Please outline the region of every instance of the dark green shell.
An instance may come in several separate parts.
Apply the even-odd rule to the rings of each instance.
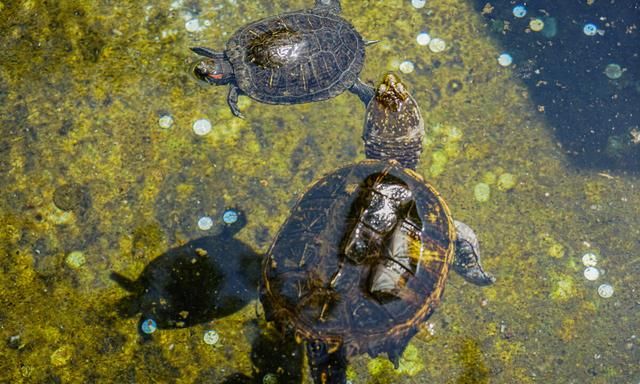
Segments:
[[[281,14],[251,23],[238,30],[228,42],[225,52],[233,67],[237,84],[241,90],[249,96],[262,102],[274,104],[289,104],[323,100],[336,96],[352,86],[355,82],[363,66],[365,52],[363,39],[353,26],[329,8],[315,8]]]
[[[292,328],[300,338],[308,340],[321,340],[334,350],[343,346],[347,357],[366,352],[373,356],[385,351],[396,362],[419,325],[428,317],[439,301],[453,256],[455,239],[454,226],[447,207],[437,192],[417,174],[394,161],[367,160],[338,170],[315,183],[299,201],[281,229],[264,262],[261,296],[268,320],[274,320],[284,328]],[[408,249],[411,249],[411,271],[404,274],[396,298],[387,300],[374,297],[369,291],[372,270],[381,261],[372,259],[357,265],[344,256],[344,240],[353,229],[363,208],[361,199],[378,183],[392,178],[412,191],[413,200],[408,216],[419,223],[421,229],[407,237]]]

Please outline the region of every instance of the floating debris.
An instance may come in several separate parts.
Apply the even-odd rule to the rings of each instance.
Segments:
[[[412,0],[411,3],[414,8],[418,9],[423,8],[426,4],[426,0]]]
[[[237,222],[239,217],[239,216],[238,212],[232,209],[227,209],[223,214],[223,219],[224,223],[229,224],[233,224]]]
[[[603,298],[609,298],[613,295],[614,291],[613,287],[611,285],[607,284],[603,284],[598,287],[598,294]]]
[[[164,114],[166,115],[163,115],[159,118],[158,123],[161,128],[167,129],[172,127],[174,122],[174,120],[172,116],[168,114]]]
[[[429,43],[429,48],[432,52],[437,53],[444,51],[446,47],[446,45],[445,41],[439,38],[433,38]]]
[[[543,21],[541,19],[537,18],[534,18],[530,20],[529,27],[532,31],[537,32],[538,32],[542,31],[545,25]]]
[[[147,319],[142,322],[141,327],[142,332],[146,334],[150,334],[154,333],[157,329],[157,325],[154,319]]]
[[[604,73],[609,79],[614,80],[619,79],[622,75],[624,71],[619,64],[611,63],[605,67]]]
[[[596,268],[591,266],[592,267],[587,267],[584,271],[584,276],[587,280],[592,281],[594,281],[598,279],[600,275],[600,271]]]
[[[589,252],[585,253],[582,257],[582,261],[585,266],[589,267],[593,267],[597,265],[597,255],[593,253]]]
[[[477,201],[481,202],[485,202],[489,200],[490,196],[490,186],[487,184],[482,182],[477,184],[476,184],[474,188],[474,195]]]
[[[498,62],[501,66],[506,67],[512,64],[513,60],[512,56],[510,54],[506,53],[502,53],[498,58]]]
[[[403,73],[407,74],[413,72],[415,68],[415,67],[412,61],[407,60],[400,63],[399,68],[399,70]]]
[[[417,43],[422,46],[425,46],[429,44],[431,40],[431,38],[429,34],[425,32],[422,32],[418,34],[416,38]]]
[[[207,119],[199,119],[194,122],[193,126],[193,130],[197,135],[201,136],[206,135],[211,132],[212,128],[211,122]]]
[[[525,6],[523,5],[516,5],[513,9],[512,11],[513,15],[517,18],[522,18],[527,15],[527,10]]]
[[[218,333],[214,330],[207,330],[204,334],[203,339],[206,344],[210,345],[214,345],[218,343],[220,338]]]
[[[594,36],[598,33],[598,29],[596,25],[592,23],[588,23],[584,25],[583,29],[583,33],[588,36]]]
[[[199,219],[197,224],[199,229],[206,231],[212,228],[214,223],[213,222],[212,218],[208,216],[204,216]]]

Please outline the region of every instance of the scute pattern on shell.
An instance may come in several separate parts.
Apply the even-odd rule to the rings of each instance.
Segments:
[[[254,22],[247,25],[236,32],[227,43],[226,54],[233,67],[238,86],[250,97],[265,103],[278,104],[297,103],[324,100],[340,94],[354,84],[364,64],[364,41],[357,31],[344,19],[326,9],[312,9],[286,13]]]
[[[290,217],[281,229],[264,262],[261,296],[268,320],[274,320],[284,328],[294,329],[300,338],[309,340],[320,339],[331,348],[345,347],[347,357],[366,352],[373,356],[385,351],[393,361],[401,355],[409,339],[415,334],[417,326],[427,318],[439,301],[453,256],[455,239],[455,229],[447,207],[437,192],[417,174],[394,161],[366,160],[338,170],[322,179],[312,186],[295,207]],[[350,213],[363,181],[376,174],[390,175],[402,181],[413,192],[416,211],[424,227],[413,245],[420,249],[417,272],[407,280],[400,297],[394,300],[379,302],[366,292],[366,280],[372,267],[368,264],[357,265],[341,258],[340,249],[344,233],[352,226],[355,220]],[[329,282],[342,263],[341,277],[333,288],[329,290]],[[321,321],[320,317],[325,303],[329,303]]]

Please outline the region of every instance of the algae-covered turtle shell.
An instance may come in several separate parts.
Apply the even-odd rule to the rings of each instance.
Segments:
[[[229,39],[224,52],[219,52],[203,47],[194,47],[193,51],[206,58],[193,67],[195,76],[209,83],[219,85],[230,84],[228,102],[233,113],[242,116],[237,106],[238,95],[245,94],[258,101],[273,104],[291,104],[325,100],[350,89],[366,100],[372,96],[372,89],[359,81],[358,76],[363,67],[366,43],[350,23],[339,16],[340,4],[338,0],[317,0],[313,8],[280,14],[253,22],[241,28]]]
[[[347,357],[365,352],[373,356],[385,351],[392,361],[397,361],[408,341],[417,332],[417,326],[427,318],[439,301],[454,253],[455,229],[447,207],[438,193],[417,174],[393,161],[366,160],[360,163],[343,168],[318,181],[301,199],[280,231],[263,266],[262,299],[268,319],[287,324],[294,329],[299,337],[308,340],[321,340],[330,350],[343,346]],[[394,211],[378,212],[379,226],[396,228],[384,238],[373,231],[361,237],[366,239],[366,254],[359,251],[352,235],[366,231],[360,218],[363,211],[373,204],[371,200],[385,194],[394,196],[399,205]]]
[[[116,272],[112,272],[111,278],[132,294],[120,300],[119,306],[122,313],[128,317],[141,312],[141,321],[152,318],[160,328],[169,328],[190,326],[228,315],[238,310],[257,297],[260,257],[249,246],[233,237],[246,223],[244,215],[240,214],[238,221],[231,225],[226,225],[218,235],[204,237],[189,242],[179,247],[172,249],[161,255],[148,264],[136,280],[132,280]]]

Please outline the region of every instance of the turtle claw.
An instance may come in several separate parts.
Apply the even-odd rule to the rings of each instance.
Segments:
[[[480,256],[479,245],[477,237],[472,229],[464,223],[458,221],[454,221],[457,234],[455,259],[453,264],[454,270],[466,280],[474,284],[481,286],[489,285],[495,282],[495,277],[484,271],[480,261]]]

